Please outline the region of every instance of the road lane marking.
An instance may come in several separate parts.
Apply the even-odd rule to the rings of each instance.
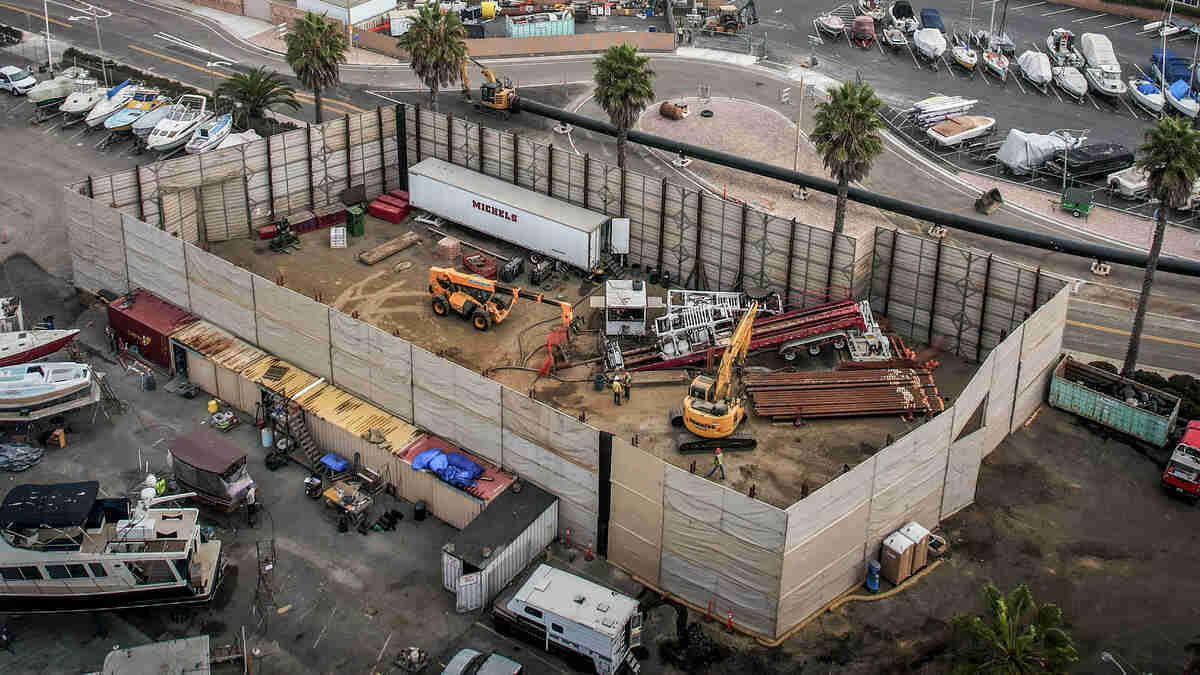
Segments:
[[[1108,16],[1108,15],[1103,13],[1088,17],[1077,19],[1072,21],[1072,23],[1078,23],[1083,22],[1090,21],[1097,18]]]
[[[1068,8],[1045,13],[1040,15],[1044,17],[1067,13],[1075,11],[1078,8],[1072,7]]]
[[[44,14],[31,11],[4,3],[0,3],[0,7],[24,14],[44,21]],[[49,18],[49,22],[59,26],[69,28],[73,27],[72,24],[64,22],[54,18]]]
[[[1131,19],[1126,21],[1110,25],[1104,26],[1103,29],[1109,29],[1119,27],[1138,22],[1140,19]]]
[[[1071,320],[1067,319],[1066,324],[1071,326],[1084,328],[1096,331],[1125,336],[1129,336],[1130,332],[1124,330]],[[1143,334],[1143,340],[1155,341],[1175,345],[1200,349],[1200,343],[1181,340],[1176,339]]]
[[[1046,0],[1042,1],[1038,2],[1013,8],[1015,12],[1017,11],[1046,4]]]
[[[130,44],[129,48],[147,55],[190,68],[208,74],[227,79],[231,76],[223,72],[214,70],[179,59]],[[367,112],[366,110],[341,101],[337,99],[322,98],[322,105],[339,109],[343,114],[351,111],[360,112]],[[295,98],[311,105],[316,105],[311,95],[301,92],[296,92]]]

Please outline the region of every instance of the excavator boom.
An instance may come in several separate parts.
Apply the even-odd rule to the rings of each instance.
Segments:
[[[731,336],[729,344],[723,355],[721,362],[717,371],[711,400],[716,401],[728,398],[731,386],[732,371],[735,365],[740,366],[744,363],[751,340],[753,323],[758,310],[758,303],[753,301]]]

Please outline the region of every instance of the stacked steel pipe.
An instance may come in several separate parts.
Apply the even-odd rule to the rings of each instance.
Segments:
[[[756,414],[780,420],[898,414],[910,416],[945,410],[945,404],[940,396],[931,371],[925,368],[901,368],[884,370],[857,370],[826,372],[787,372],[745,375],[743,381],[754,402]]]

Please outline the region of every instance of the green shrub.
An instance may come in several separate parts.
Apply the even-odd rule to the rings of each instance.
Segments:
[[[193,94],[198,92],[194,87],[135,68],[106,59],[102,62],[108,73],[109,82],[114,85],[128,79],[160,90],[164,96],[174,99],[184,94]],[[69,47],[62,55],[63,64],[77,65],[86,68],[97,76],[102,72],[101,57]]]
[[[1131,379],[1139,383],[1181,398],[1179,420],[1193,420],[1200,419],[1200,380],[1190,375],[1180,374],[1165,378],[1157,372],[1146,370],[1137,370]],[[1093,361],[1087,365],[1116,374],[1119,374],[1119,367],[1107,361]]]

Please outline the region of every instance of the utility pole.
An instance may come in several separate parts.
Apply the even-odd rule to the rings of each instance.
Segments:
[[[800,152],[804,108],[806,97],[806,87],[803,78],[800,84],[800,91],[799,112],[796,128],[794,164],[794,171],[799,174]],[[808,189],[805,187],[799,187],[792,192],[793,199],[807,200],[808,196]]]
[[[101,39],[101,34],[99,22],[99,18],[95,12],[94,6],[90,6],[89,14],[80,16],[71,16],[67,19],[73,22],[85,20],[90,20],[94,23],[96,32],[97,42],[99,52],[104,83],[106,87],[109,85],[107,74],[104,52]]]
[[[43,0],[45,27],[45,40],[47,55],[47,61],[49,69],[53,72],[53,63],[51,47],[51,41],[50,26],[48,12],[48,0]]]

